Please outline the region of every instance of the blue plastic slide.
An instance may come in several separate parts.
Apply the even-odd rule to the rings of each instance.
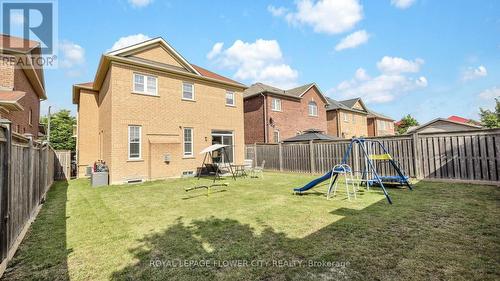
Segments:
[[[295,187],[294,192],[303,192],[308,190],[312,188],[322,182],[326,180],[330,179],[330,178],[332,174],[332,170],[326,173],[326,174],[319,178],[315,179],[304,186],[300,188],[296,188]]]

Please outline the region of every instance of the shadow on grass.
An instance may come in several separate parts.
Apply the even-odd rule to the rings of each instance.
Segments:
[[[67,250],[66,243],[66,206],[68,181],[59,181],[54,184],[49,191],[43,207],[24,238],[13,259],[9,262],[8,267],[1,280],[69,280],[67,257],[71,250]]]

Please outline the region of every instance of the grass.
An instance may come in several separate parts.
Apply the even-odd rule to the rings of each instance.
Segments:
[[[204,190],[185,192],[185,188],[199,183],[194,179],[181,179],[92,189],[85,179],[58,183],[49,191],[48,199],[4,275],[4,280],[298,280],[498,280],[500,276],[500,204],[500,191],[498,187],[420,182],[413,192],[403,189],[388,189],[395,204],[388,205],[379,189],[361,192],[355,201],[347,201],[344,193],[329,201],[324,198],[325,185],[304,196],[292,196],[291,188],[302,185],[314,177],[302,175],[266,173],[264,179],[239,179],[235,182],[228,179],[229,187],[215,189],[208,198]],[[181,259],[199,263],[190,265],[180,264]]]

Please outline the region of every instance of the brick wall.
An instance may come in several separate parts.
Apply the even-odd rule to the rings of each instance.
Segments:
[[[338,114],[336,110],[331,110],[327,112],[327,133],[328,135],[335,136],[339,137],[338,124]]]
[[[14,88],[14,65],[7,63],[3,63],[5,57],[5,59],[12,56],[10,56],[0,55],[0,88],[10,89],[9,90]]]
[[[244,106],[245,140],[245,144],[250,144],[258,142],[265,142],[264,121],[264,97],[260,95],[249,98],[244,101]]]
[[[314,128],[326,132],[327,128],[325,103],[322,99],[318,91],[313,87],[304,94],[301,100],[288,98],[268,96],[267,100],[268,116],[268,121],[273,120],[273,123],[269,125],[268,136],[269,143],[273,141],[273,133],[275,130],[279,131],[281,140],[296,136],[298,132],[302,132],[308,129]],[[308,107],[308,103],[312,101],[316,102],[318,110],[318,116],[309,116]],[[272,98],[281,98],[281,112],[271,110]]]
[[[22,111],[17,111],[3,114],[4,117],[12,121],[12,127],[14,131],[23,134],[32,134],[36,139],[39,131],[40,105],[40,100],[23,70],[19,68],[15,68],[14,71],[13,90],[18,91],[22,91],[26,93],[24,97],[18,103],[25,109]],[[29,125],[29,118],[30,110],[32,115],[32,123]]]

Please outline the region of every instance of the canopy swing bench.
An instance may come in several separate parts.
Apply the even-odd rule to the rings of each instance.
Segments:
[[[210,192],[213,187],[219,187],[228,186],[228,183],[217,183],[215,182],[225,176],[230,176],[236,181],[236,177],[231,164],[229,161],[229,157],[226,148],[229,145],[215,144],[202,150],[199,154],[205,154],[202,166],[198,169],[196,177],[199,179],[203,176],[210,176],[214,179],[211,185],[199,185],[185,189],[186,192],[199,189],[207,189],[207,196],[209,196]]]

